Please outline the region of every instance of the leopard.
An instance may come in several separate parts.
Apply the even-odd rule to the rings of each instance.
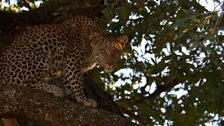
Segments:
[[[57,97],[61,97],[68,96],[72,99],[85,106],[93,107],[97,107],[97,101],[87,97],[84,90],[83,74],[97,66],[102,67],[105,72],[111,72],[116,68],[124,48],[128,42],[128,35],[121,35],[117,37],[113,36],[110,32],[101,27],[94,21],[88,17],[82,16],[75,16],[60,23],[44,24],[31,26],[27,28],[16,37],[13,41],[2,53],[0,57],[0,83],[2,84],[28,87],[28,89],[35,89],[47,92]],[[53,78],[57,78],[61,77],[63,81],[63,88],[48,82]]]

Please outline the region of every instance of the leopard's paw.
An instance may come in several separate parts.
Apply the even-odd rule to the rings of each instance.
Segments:
[[[91,99],[87,99],[83,102],[84,106],[87,106],[96,108],[97,106],[97,102],[95,100]]]
[[[54,90],[51,92],[54,96],[59,97],[63,97],[64,95],[63,91],[59,88],[55,86]]]

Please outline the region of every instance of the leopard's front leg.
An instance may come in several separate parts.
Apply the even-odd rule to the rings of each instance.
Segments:
[[[65,69],[64,84],[65,90],[67,95],[71,96],[72,99],[77,99],[75,100],[79,103],[81,103],[85,106],[96,107],[97,105],[96,101],[95,100],[86,98],[85,94],[84,93],[84,89],[83,76],[80,70],[81,69],[76,68],[72,68],[75,66],[71,66],[71,63],[70,66],[66,66]]]

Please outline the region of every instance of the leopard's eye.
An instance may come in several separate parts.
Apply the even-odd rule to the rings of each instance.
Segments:
[[[121,53],[120,52],[120,51],[116,49],[114,52],[117,54]]]
[[[115,56],[120,54],[120,51],[118,50],[114,50],[113,55]]]

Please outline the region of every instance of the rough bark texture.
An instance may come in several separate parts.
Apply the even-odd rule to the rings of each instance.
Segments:
[[[62,98],[57,98],[50,94],[37,90],[31,90],[25,87],[20,87],[5,85],[0,85],[0,117],[10,118],[13,117],[19,117],[23,119],[27,119],[33,122],[35,122],[43,126],[66,126],[87,125],[91,125],[102,126],[100,125],[113,126],[117,125],[120,126],[128,126],[133,125],[122,117],[116,114],[113,114],[103,110],[83,106],[78,104]]]

